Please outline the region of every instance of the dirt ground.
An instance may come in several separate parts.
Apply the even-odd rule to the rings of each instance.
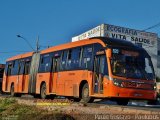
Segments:
[[[121,119],[126,119],[130,120],[139,119],[153,118],[153,116],[155,120],[159,120],[160,118],[160,110],[159,110],[139,109],[121,106],[102,105],[92,104],[77,103],[67,100],[66,101],[62,99],[52,100],[31,99],[27,99],[13,98],[8,97],[6,98],[0,97],[0,101],[2,99],[8,100],[6,99],[13,99],[13,102],[15,99],[16,103],[12,108],[16,108],[16,111],[20,111],[20,110],[17,109],[26,108],[24,107],[28,106],[32,108],[28,108],[28,107],[20,112],[21,114],[23,113],[25,117],[30,119],[32,118],[36,120],[39,119],[55,119],[62,120],[60,119],[75,120],[91,120],[98,119],[96,120],[106,119],[110,119],[114,120]],[[9,106],[6,110],[7,112],[12,111],[14,111],[14,109],[11,109]],[[31,112],[24,114],[26,112],[21,112],[24,111],[33,111]],[[4,106],[0,106],[1,108]],[[39,114],[37,115],[34,114]]]

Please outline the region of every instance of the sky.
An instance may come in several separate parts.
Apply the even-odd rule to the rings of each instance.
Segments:
[[[24,38],[30,43],[34,49],[36,45],[36,41],[39,35],[39,42],[41,49],[45,49],[47,45],[48,46],[53,46],[65,43],[70,42],[72,37],[78,35],[95,27],[103,23],[126,27],[139,30],[143,30],[147,28],[160,22],[160,0],[0,0],[0,43],[1,41],[0,50],[0,63],[5,63],[6,59],[15,55],[29,51],[32,51],[31,47],[27,44],[25,40],[17,37],[16,35],[20,35]],[[160,37],[160,27],[156,27],[158,28],[151,29],[147,32],[156,32]]]

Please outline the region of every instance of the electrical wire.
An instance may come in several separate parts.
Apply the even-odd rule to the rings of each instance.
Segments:
[[[30,52],[32,51],[0,51],[0,54],[6,54],[17,53],[21,53]],[[41,46],[40,44],[40,47],[45,48],[49,48],[49,46]]]
[[[160,22],[156,24],[145,29],[143,31],[149,30],[160,26]]]

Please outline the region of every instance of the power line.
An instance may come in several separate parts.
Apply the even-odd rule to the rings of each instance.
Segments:
[[[51,46],[47,45],[49,46],[44,46],[40,45],[41,48],[49,48]]]
[[[149,30],[160,26],[160,22],[156,24],[145,29],[143,31]]]

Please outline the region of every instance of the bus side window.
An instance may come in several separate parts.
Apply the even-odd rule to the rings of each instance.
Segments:
[[[81,47],[77,47],[77,48],[72,49],[72,53],[71,64],[71,68],[74,69],[78,69],[80,66],[79,62],[80,64],[81,51]]]
[[[8,65],[9,65],[7,61],[6,63],[5,68],[4,72],[5,70],[5,73],[6,77],[8,73],[7,74],[8,69]]]
[[[16,60],[12,62],[14,63],[13,66],[12,70],[11,75],[17,75],[18,73],[18,68],[19,64],[18,66],[19,62],[20,61]]]
[[[108,75],[108,66],[106,56],[106,54],[103,55],[101,55],[101,57],[99,61],[97,62],[99,62],[101,66],[99,66],[100,68],[99,67],[97,72],[105,75]],[[100,44],[96,43],[95,45],[94,43],[94,54],[95,56],[97,52],[103,50],[103,46]]]
[[[92,69],[93,58],[92,54],[93,56],[93,50],[92,45],[86,45],[88,46],[84,46],[83,49],[82,62],[82,68],[87,69]]]
[[[19,63],[19,70],[18,74],[21,75],[19,74],[24,74],[24,67],[25,61],[24,60],[20,60]]]
[[[12,61],[11,71],[10,75],[13,75],[14,67],[15,61]]]
[[[94,45],[94,54],[95,56],[97,52],[103,49],[102,45],[97,43],[95,44]]]
[[[61,58],[60,70],[65,70],[66,68],[67,55],[68,51],[66,50],[64,51],[63,51],[61,55],[62,55]]]
[[[50,72],[51,68],[51,59],[50,54],[44,54],[46,55],[42,55],[41,58],[40,63],[39,72]]]
[[[25,61],[24,69],[24,73],[25,75],[29,74],[31,61],[27,60],[28,61]]]
[[[62,52],[58,51],[54,53],[52,53],[52,62],[50,63],[52,63],[51,67],[51,71],[54,72],[58,72],[60,68],[60,59],[61,53]]]
[[[99,72],[104,75],[108,75],[108,67],[106,57],[105,55],[101,56],[100,63],[100,66],[101,64]]]
[[[72,63],[72,55],[73,57],[72,53],[72,49],[69,49],[68,51],[67,62],[66,69],[68,70],[72,69],[71,63],[72,65],[71,61]]]
[[[8,63],[7,76],[10,76],[12,71],[13,65],[13,63],[11,62]]]

